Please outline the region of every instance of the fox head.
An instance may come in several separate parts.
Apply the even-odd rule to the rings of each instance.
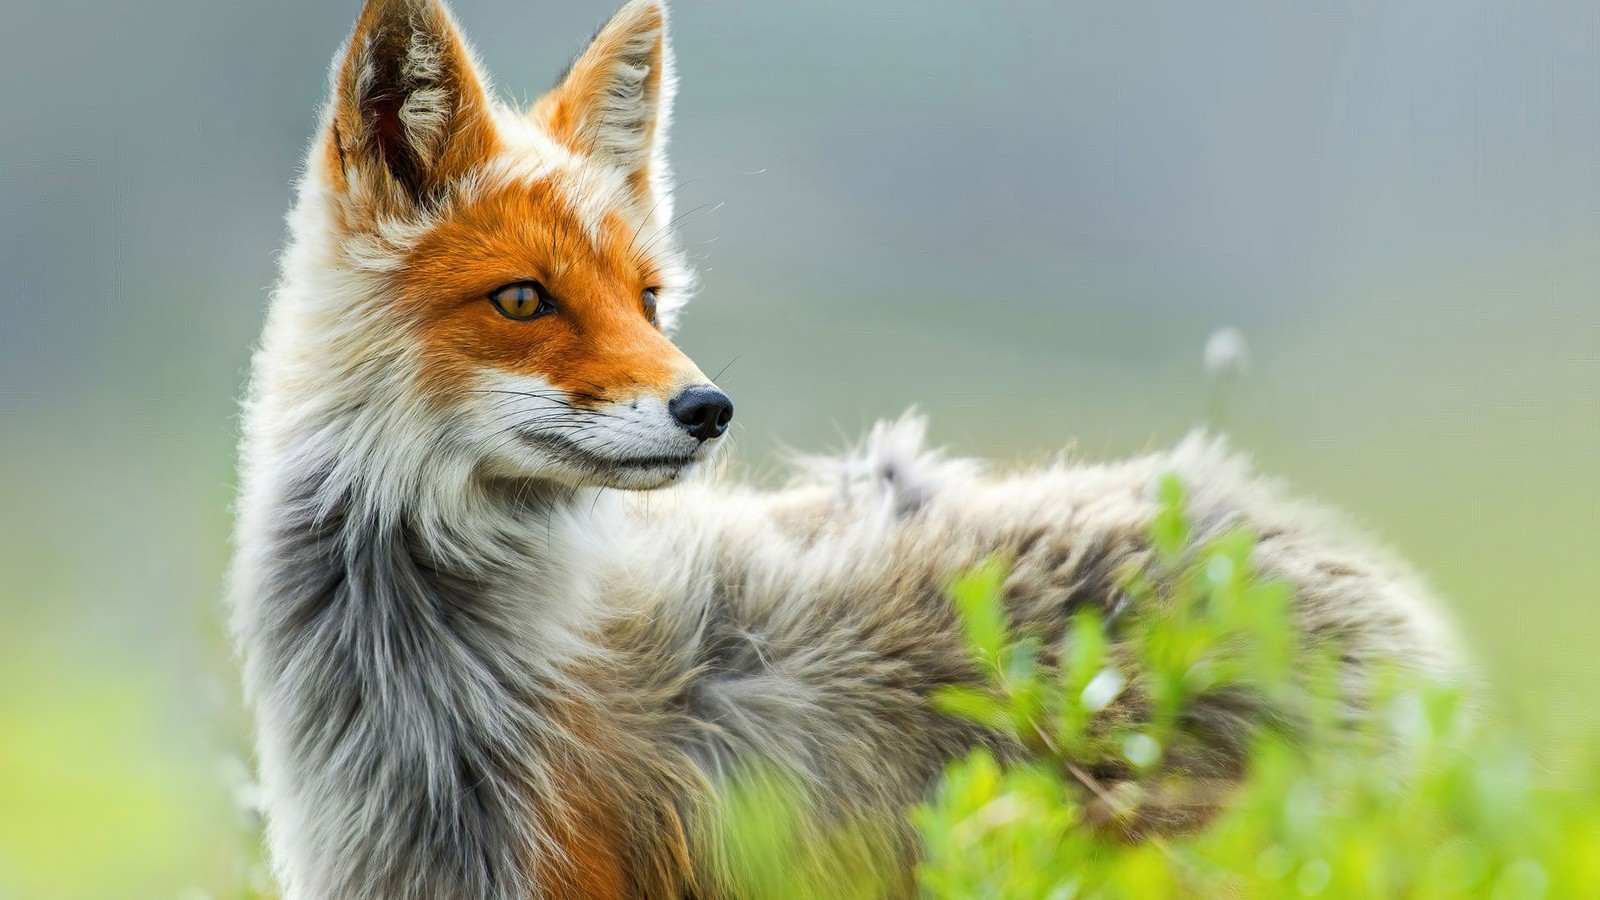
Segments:
[[[665,145],[674,81],[665,10],[658,0],[632,0],[603,27],[553,90],[525,110],[498,103],[471,51],[441,0],[367,0],[348,43],[335,60],[327,102],[290,220],[291,238],[258,362],[255,404],[277,421],[298,420],[304,433],[329,431],[329,420],[344,415],[352,433],[337,455],[437,457],[491,477],[546,479],[567,484],[644,489],[668,485],[715,450],[731,419],[732,403],[667,337],[692,286],[692,275],[673,236]]]

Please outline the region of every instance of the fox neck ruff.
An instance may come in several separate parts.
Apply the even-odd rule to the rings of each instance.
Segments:
[[[587,691],[567,673],[574,662],[600,653],[583,638],[596,614],[595,562],[622,517],[617,493],[534,481],[509,481],[464,467],[441,454],[421,471],[404,473],[354,450],[361,440],[327,441],[342,423],[328,423],[302,442],[279,442],[280,458],[248,465],[234,585],[237,635],[245,657],[245,688],[257,710],[261,774],[272,789],[271,838],[289,898],[365,896],[503,898],[535,896],[559,863],[603,873],[619,860],[576,856],[618,857],[614,839],[573,833],[585,802],[571,794],[573,778],[551,770],[550,759],[581,759]],[[395,491],[398,480],[427,490]]]

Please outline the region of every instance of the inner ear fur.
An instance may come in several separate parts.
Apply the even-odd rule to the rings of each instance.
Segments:
[[[600,30],[585,50],[576,58],[556,88],[539,100],[532,112],[533,119],[571,151],[612,165],[625,174],[638,200],[647,201],[667,179],[665,151],[666,135],[675,83],[665,7],[657,0],[634,0],[626,5]]]
[[[335,72],[332,111],[327,136],[336,185],[347,188],[358,179],[372,179],[380,198],[403,204],[425,203],[451,182],[491,155],[496,142],[485,81],[448,10],[439,0],[367,0]]]

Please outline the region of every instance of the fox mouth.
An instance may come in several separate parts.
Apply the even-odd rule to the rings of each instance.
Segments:
[[[561,462],[580,470],[599,475],[619,473],[642,474],[663,470],[680,471],[699,461],[700,454],[694,450],[672,453],[628,455],[613,455],[598,453],[566,439],[545,434],[522,431],[518,433],[523,442],[557,458]]]
[[[604,460],[604,464],[621,468],[636,469],[683,468],[693,463],[696,457],[692,454],[681,454],[668,456],[664,455],[617,458],[609,458],[595,457]]]

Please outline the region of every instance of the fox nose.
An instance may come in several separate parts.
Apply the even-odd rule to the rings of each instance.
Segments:
[[[709,384],[686,388],[669,402],[668,411],[691,435],[701,441],[714,439],[724,434],[732,417],[733,407],[730,398],[720,390]]]

